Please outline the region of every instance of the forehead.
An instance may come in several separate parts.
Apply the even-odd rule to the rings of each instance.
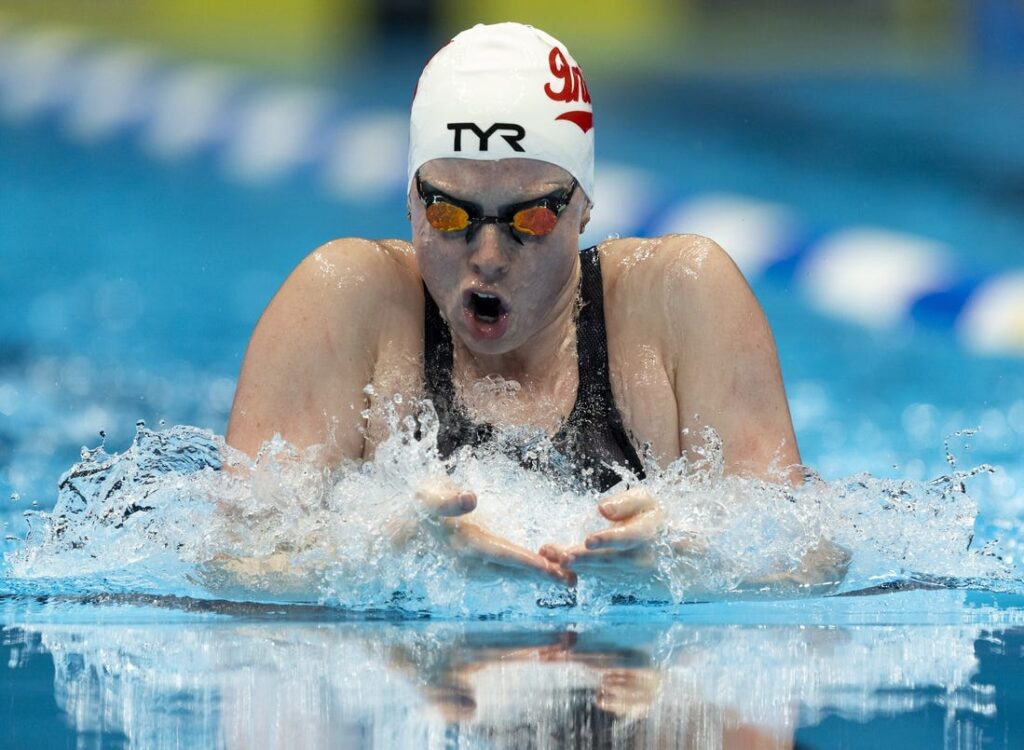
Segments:
[[[427,161],[418,171],[421,179],[440,189],[452,192],[457,195],[463,193],[520,195],[526,193],[533,194],[546,192],[568,186],[573,178],[565,169],[551,163],[530,159],[505,159],[489,161],[452,158],[444,158]]]

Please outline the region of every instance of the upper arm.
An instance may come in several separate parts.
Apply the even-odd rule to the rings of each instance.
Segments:
[[[663,303],[668,319],[665,346],[671,366],[681,429],[690,428],[682,437],[683,452],[703,444],[702,426],[712,426],[722,440],[726,472],[769,476],[773,465],[781,469],[800,462],[774,340],[766,317],[744,277],[728,255],[716,243],[700,236],[665,237],[667,245],[660,254]]]
[[[332,242],[311,253],[290,275],[263,313],[250,340],[240,374],[227,433],[227,443],[252,455],[276,433],[299,448],[329,443],[327,459],[359,458],[363,451],[363,388],[371,379],[376,356],[380,316],[372,314],[375,288],[386,283],[390,265],[385,252],[377,243],[348,239]]]

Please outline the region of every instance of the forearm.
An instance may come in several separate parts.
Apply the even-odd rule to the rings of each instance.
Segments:
[[[752,576],[741,583],[736,591],[745,595],[758,594],[775,597],[782,595],[794,595],[805,596],[826,594],[835,590],[842,582],[849,567],[851,556],[848,550],[823,537],[816,546],[809,550],[801,559],[798,567],[758,576]]]

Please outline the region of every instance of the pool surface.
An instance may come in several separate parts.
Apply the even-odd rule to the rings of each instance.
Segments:
[[[14,720],[0,728],[0,740],[9,746],[178,747],[691,747],[730,746],[869,748],[896,742],[908,747],[1013,747],[1021,732],[1022,698],[1017,666],[1024,639],[1020,597],[929,590],[793,604],[693,605],[681,612],[622,611],[591,622],[349,621],[336,611],[180,600],[122,602],[3,600],[3,664],[0,703]]]

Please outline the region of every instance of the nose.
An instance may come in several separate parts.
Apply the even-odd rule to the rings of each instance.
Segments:
[[[503,246],[505,238],[501,236],[502,227],[495,224],[489,224],[479,227],[470,243],[471,253],[469,259],[472,270],[482,281],[491,282],[499,280],[505,276],[508,270],[510,262],[510,257],[507,251]]]

